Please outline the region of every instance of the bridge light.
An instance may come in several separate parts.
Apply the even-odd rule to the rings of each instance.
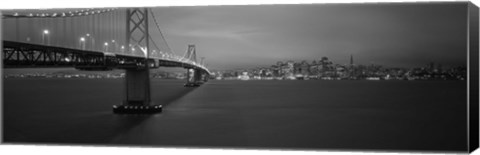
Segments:
[[[121,47],[122,51],[124,48],[123,44]]]
[[[82,50],[85,50],[86,45],[85,42],[85,37],[80,37],[80,48],[81,46]]]
[[[104,45],[105,48],[105,52],[108,52],[108,42],[105,42]]]
[[[91,35],[88,33],[85,35],[88,37]]]
[[[115,40],[110,41],[113,43],[115,43]]]
[[[43,33],[45,34],[49,34],[49,31],[48,30],[44,30]]]

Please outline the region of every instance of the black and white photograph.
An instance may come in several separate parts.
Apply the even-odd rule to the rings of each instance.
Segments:
[[[425,2],[322,4],[279,4],[187,6],[109,7],[30,9],[1,9],[1,13],[2,127],[2,143],[18,145],[48,145],[168,148],[188,148],[321,151],[325,150],[363,152],[470,153],[478,148],[479,72],[478,28],[479,14],[477,5],[468,1]]]

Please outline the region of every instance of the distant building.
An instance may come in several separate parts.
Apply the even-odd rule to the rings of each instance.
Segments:
[[[308,76],[310,73],[310,66],[305,60],[300,63],[295,63],[294,66],[294,74],[297,75]]]
[[[286,65],[284,65],[282,69],[284,74],[284,77],[288,79],[294,78],[294,62],[292,61],[288,61],[287,60]]]

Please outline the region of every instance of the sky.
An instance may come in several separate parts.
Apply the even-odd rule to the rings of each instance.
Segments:
[[[333,4],[261,5],[226,6],[204,6],[160,7],[152,8],[153,13],[171,49],[179,56],[183,56],[189,44],[196,44],[197,60],[204,56],[209,69],[216,70],[245,69],[259,67],[268,67],[279,61],[285,61],[292,60],[298,62],[304,60],[311,62],[325,56],[337,64],[349,64],[351,54],[356,65],[365,65],[374,64],[389,67],[422,67],[432,62],[446,66],[466,66],[467,18],[466,3],[403,3],[387,4]],[[100,20],[92,18],[78,18],[66,20],[69,31],[62,31],[62,18],[57,18],[50,21],[44,21],[33,24],[20,19],[21,28],[34,27],[32,40],[40,41],[41,37],[40,32],[46,27],[57,27],[57,30],[52,30],[50,35],[52,43],[66,42],[73,46],[79,46],[78,37],[90,33],[94,35],[96,41],[103,40],[108,41],[113,37],[117,37],[126,31],[118,27],[126,21],[118,20],[112,24],[109,20]],[[3,34],[5,38],[11,38],[15,33],[13,20],[4,20],[4,29]],[[154,41],[161,40],[159,33],[154,30],[154,21],[150,20],[150,32]],[[90,21],[99,21],[100,32],[91,31],[84,28],[91,25]],[[113,29],[119,31],[114,35],[100,34]],[[115,14],[114,19],[122,19],[123,14]],[[19,38],[26,38],[28,34],[22,31]],[[98,48],[102,48],[102,43],[97,43]],[[69,40],[64,37],[77,36]],[[118,38],[117,42],[125,42]]]
[[[184,53],[188,44],[195,44],[198,56],[204,57],[211,69],[227,69],[265,67],[272,65],[279,61],[291,60],[296,61],[306,60],[310,62],[325,56],[337,64],[348,64],[352,54],[355,64],[374,64],[392,67],[422,67],[432,62],[446,66],[466,65],[466,24],[467,20],[465,3],[461,4],[443,3],[438,4],[426,3],[405,4],[339,4],[292,5],[207,6],[197,7],[163,7],[155,8],[154,12],[165,35],[169,44],[176,53]]]

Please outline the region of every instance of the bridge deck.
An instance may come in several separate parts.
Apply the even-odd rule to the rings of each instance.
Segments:
[[[106,53],[102,52],[76,49],[52,46],[18,42],[8,41],[3,41],[3,60],[4,68],[32,68],[39,67],[37,68],[60,67],[73,67],[82,70],[101,70],[124,69],[145,68],[145,64],[149,63],[149,68],[168,67],[178,67],[200,69],[208,73],[208,70],[200,66],[180,61],[158,58],[147,58],[139,56],[128,55],[115,53]]]

